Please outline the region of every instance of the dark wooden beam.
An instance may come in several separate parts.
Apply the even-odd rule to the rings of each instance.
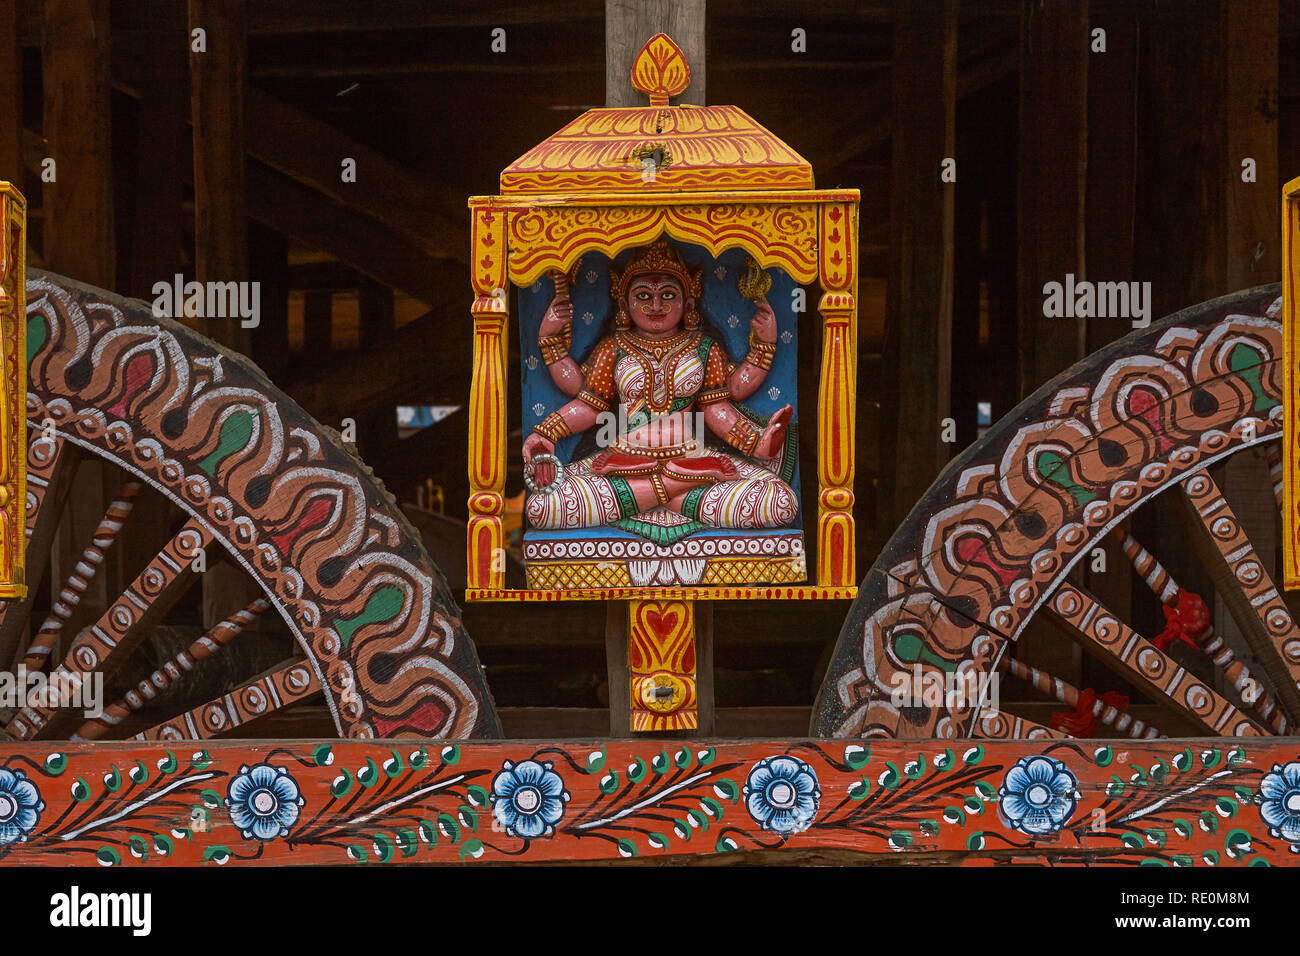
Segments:
[[[431,306],[451,297],[464,298],[465,277],[464,268],[444,259],[431,259],[423,248],[372,218],[330,200],[313,189],[253,161],[247,171],[250,216],[315,248],[326,252],[390,288],[400,290]]]
[[[890,269],[887,303],[888,365],[897,372],[887,399],[893,412],[884,416],[885,426],[894,429],[894,516],[900,518],[910,510],[949,458],[954,448],[941,440],[942,422],[950,413],[954,222],[954,190],[961,186],[940,181],[943,160],[955,154],[957,3],[947,0],[939,5],[899,17],[894,29],[893,122],[890,224]]]
[[[401,233],[431,255],[463,262],[467,260],[469,241],[464,192],[417,177],[376,152],[317,119],[251,86],[247,92],[246,144],[249,154],[272,168],[347,207],[358,210]],[[342,182],[342,162],[346,157],[356,161],[356,182]]]
[[[470,26],[487,27],[538,24],[554,25],[600,18],[602,12],[599,0],[550,0],[545,5],[527,1],[490,4],[431,4],[426,0],[388,0],[378,5],[359,5],[353,0],[278,0],[274,3],[257,4],[252,8],[249,26],[250,34],[308,33],[369,30],[404,30],[418,28]]]
[[[196,279],[201,282],[247,281],[248,266],[246,215],[244,108],[246,48],[244,0],[189,0],[189,26],[206,32],[206,51],[190,53],[194,170]],[[195,324],[204,334],[239,351],[247,352],[251,337],[238,318],[205,316]]]
[[[332,294],[327,291],[313,290],[304,295],[303,322],[303,351],[307,354],[319,356],[330,351],[332,340]],[[341,404],[341,409],[348,406]]]

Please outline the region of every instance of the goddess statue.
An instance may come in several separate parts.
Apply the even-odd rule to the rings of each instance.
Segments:
[[[572,529],[601,526],[664,508],[708,527],[732,529],[778,528],[791,524],[799,507],[793,488],[775,473],[772,463],[783,451],[793,411],[788,403],[763,424],[737,405],[756,392],[767,376],[777,349],[777,322],[771,307],[760,294],[751,323],[751,346],[745,359],[737,366],[722,345],[700,328],[701,270],[692,272],[664,237],[637,250],[620,274],[611,269],[611,295],[617,306],[613,331],[600,339],[582,366],[570,356],[573,311],[566,284],[561,281],[539,327],[538,345],[552,380],[571,400],[543,420],[523,443],[523,458],[531,494],[524,505],[530,525],[540,529]],[[601,451],[562,467],[554,454],[557,440],[617,421]],[[691,423],[699,418],[726,448],[712,447]]]

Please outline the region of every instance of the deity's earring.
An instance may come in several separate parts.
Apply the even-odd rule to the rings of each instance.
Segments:
[[[692,330],[697,329],[701,323],[701,317],[696,307],[693,302],[684,319],[684,324],[687,329]]]
[[[631,322],[624,308],[620,305],[616,314],[614,324],[616,330],[628,330],[631,326]]]

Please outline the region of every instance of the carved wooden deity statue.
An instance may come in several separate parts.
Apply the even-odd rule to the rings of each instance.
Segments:
[[[793,410],[788,403],[765,421],[741,405],[764,383],[778,347],[776,317],[761,293],[743,287],[756,270],[741,280],[742,290],[756,299],[748,354],[737,364],[701,325],[701,274],[689,269],[665,238],[636,250],[621,273],[610,270],[610,291],[616,305],[613,331],[601,338],[581,366],[570,354],[573,310],[564,276],[556,277],[557,292],[540,324],[538,345],[553,382],[571,400],[540,422],[522,446],[531,493],[525,506],[529,523],[539,529],[573,529],[606,525],[665,509],[706,527],[730,529],[782,528],[792,523],[799,511],[796,493],[778,474]],[[555,443],[564,437],[595,429],[601,450],[563,467],[555,455]]]

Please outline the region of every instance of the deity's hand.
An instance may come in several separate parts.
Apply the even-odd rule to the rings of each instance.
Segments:
[[[771,459],[776,457],[784,447],[788,428],[793,412],[791,405],[787,404],[774,414],[761,434],[753,452],[754,457],[761,459]]]
[[[560,273],[553,270],[549,273],[556,282],[557,293],[543,316],[539,330],[539,336],[548,336],[561,333],[572,324],[573,308],[568,289],[567,282],[560,281],[563,277]]]
[[[531,466],[534,455],[554,455],[555,445],[546,437],[537,433],[533,433],[524,441],[522,450],[524,465],[526,469]],[[553,463],[549,461],[542,461],[537,463],[533,472],[533,480],[538,488],[548,487],[555,478],[555,471]]]
[[[773,310],[764,298],[757,302],[757,308],[751,320],[751,328],[757,340],[771,344],[777,341],[777,323]]]

